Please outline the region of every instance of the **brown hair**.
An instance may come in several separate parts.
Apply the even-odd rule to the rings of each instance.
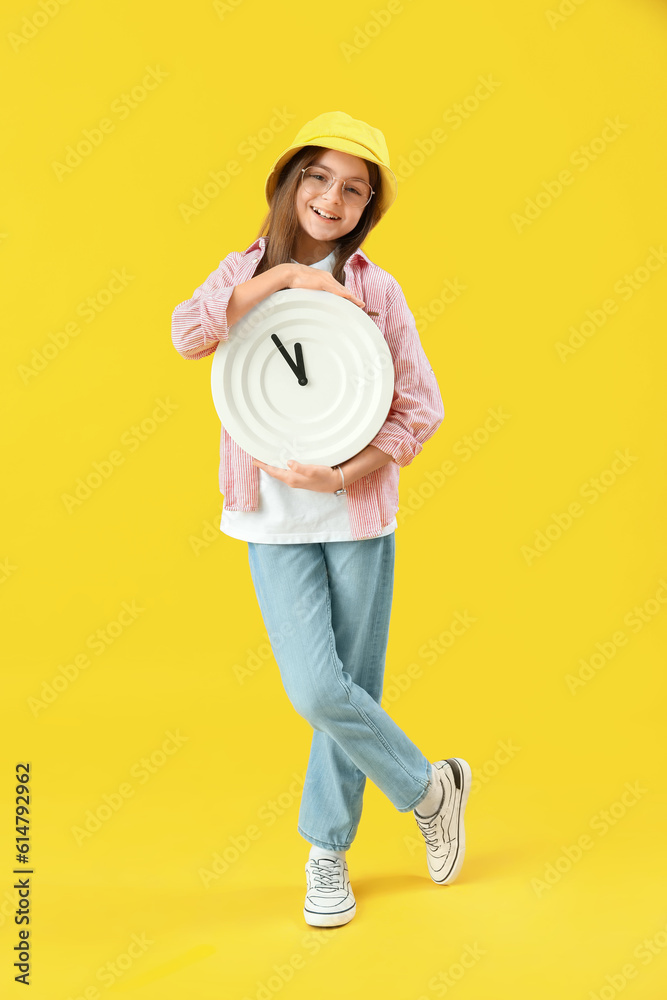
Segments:
[[[288,263],[292,258],[299,226],[295,208],[296,193],[302,177],[302,168],[308,166],[327,147],[317,146],[305,146],[294,154],[282,167],[271,200],[269,210],[262,223],[256,237],[267,236],[267,242],[265,252],[254,274],[259,274],[281,263]],[[366,206],[355,228],[336,241],[333,274],[334,278],[344,285],[345,281],[343,267],[345,262],[361,245],[380,219],[381,173],[376,164],[366,159],[370,183],[375,192]]]

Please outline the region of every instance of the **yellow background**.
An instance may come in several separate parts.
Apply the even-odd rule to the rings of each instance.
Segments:
[[[549,3],[291,3],[102,4],[48,1],[5,5],[3,201],[0,246],[4,277],[2,610],[4,615],[0,905],[0,977],[6,997],[25,995],[14,981],[14,767],[26,759],[32,767],[32,998],[57,1000],[126,991],[147,1000],[290,997],[491,998],[662,997],[667,976],[667,913],[664,900],[664,681],[667,588],[665,432],[666,145],[665,112],[667,10],[656,1]],[[441,388],[446,420],[412,465],[402,470],[394,597],[384,707],[431,760],[462,755],[477,775],[466,816],[468,851],[459,880],[445,889],[431,883],[417,826],[368,781],[362,823],[348,858],[358,915],[345,927],[315,932],[302,917],[308,845],[295,829],[311,730],[286,699],[252,588],[245,544],[219,533],[218,424],[210,391],[210,359],[188,364],[170,344],[170,315],[231,251],[251,244],[265,212],[264,181],[270,165],[307,119],[335,108],[383,129],[400,182],[398,198],[363,249],[401,282]],[[183,207],[231,159],[243,168],[187,222]],[[68,510],[65,497],[115,451],[122,457],[86,500]],[[59,176],[57,163],[106,117],[114,125],[79,163]],[[562,361],[558,348],[609,300],[617,307]],[[446,636],[456,613],[476,619],[452,644]],[[160,82],[123,104],[151,67]],[[67,682],[63,670],[84,653],[89,663]],[[98,629],[116,636],[99,652],[89,645]],[[80,839],[87,816],[101,810],[99,829]],[[118,294],[105,295],[114,270],[127,276]],[[427,661],[423,647],[444,634],[440,655]],[[443,298],[447,281],[466,287],[452,302]],[[84,315],[88,296],[104,306],[89,322]],[[205,886],[216,857],[232,860]],[[501,425],[484,428],[492,409],[506,414]],[[588,681],[567,684],[593,658]],[[51,348],[72,321],[80,332]],[[160,399],[171,412],[151,423]]]

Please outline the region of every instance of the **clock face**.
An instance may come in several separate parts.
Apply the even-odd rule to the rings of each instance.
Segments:
[[[393,399],[394,373],[391,352],[378,326],[358,306],[337,294],[321,290],[297,288],[280,290],[262,300],[229,329],[229,339],[220,342],[214,354],[211,373],[212,392],[215,407],[223,426],[242,449],[261,461],[285,469],[290,458],[305,464],[337,465],[356,454],[370,442],[386,420]]]

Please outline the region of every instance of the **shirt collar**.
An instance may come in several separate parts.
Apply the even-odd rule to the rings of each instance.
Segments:
[[[256,240],[244,251],[244,255],[250,254],[258,249],[265,249],[268,237],[261,236]],[[360,247],[346,260],[346,265],[352,262],[355,264],[362,260],[368,263],[372,263]]]

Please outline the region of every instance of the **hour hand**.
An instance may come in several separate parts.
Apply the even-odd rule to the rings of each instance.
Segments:
[[[297,378],[300,385],[306,385],[308,381],[306,375],[301,343],[294,344],[296,361],[292,359],[289,353],[276,334],[271,334],[271,338]]]

